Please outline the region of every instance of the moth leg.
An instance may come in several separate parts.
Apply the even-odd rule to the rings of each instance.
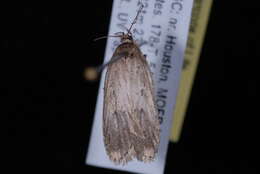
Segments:
[[[102,65],[97,68],[97,72],[101,72],[106,66],[115,62],[121,58],[128,56],[128,53],[127,52],[123,52],[114,56],[106,63]]]
[[[114,35],[119,36],[123,35],[125,33],[123,32],[117,32],[115,33],[114,34]],[[127,31],[126,27],[122,26],[126,29]]]
[[[128,52],[122,52],[112,57],[110,61],[107,63],[110,63],[108,64],[113,63],[121,58],[128,56]]]

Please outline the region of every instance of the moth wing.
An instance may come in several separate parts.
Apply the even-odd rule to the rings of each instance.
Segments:
[[[137,46],[133,44],[129,44],[127,48],[130,52],[123,57],[108,66],[105,82],[103,120],[103,130],[105,147],[109,158],[117,164],[122,163],[124,164],[134,158],[136,158],[141,161],[149,161],[153,160],[158,148],[159,142],[160,127],[158,117],[154,96],[153,82],[149,66],[143,55]],[[124,51],[124,47],[119,46],[112,57],[114,57]]]

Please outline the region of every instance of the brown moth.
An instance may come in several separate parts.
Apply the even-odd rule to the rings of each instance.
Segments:
[[[111,37],[120,37],[121,43],[116,49],[110,61],[107,65],[107,71],[105,79],[104,94],[103,123],[103,133],[106,152],[111,160],[116,164],[125,164],[129,161],[135,158],[140,161],[148,162],[153,160],[158,149],[160,134],[160,126],[158,118],[158,113],[155,102],[154,89],[152,77],[149,66],[145,57],[138,46],[135,42],[130,31],[143,7],[143,5],[138,12],[126,35],[125,33]]]

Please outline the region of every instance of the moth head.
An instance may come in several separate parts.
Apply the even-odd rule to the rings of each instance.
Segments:
[[[121,37],[120,35],[121,41],[121,43],[132,43],[133,42],[133,38],[131,33],[126,33],[128,34],[122,33]]]

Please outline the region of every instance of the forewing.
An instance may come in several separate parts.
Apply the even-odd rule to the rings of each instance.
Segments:
[[[158,148],[159,142],[159,137],[160,129],[154,95],[153,83],[149,67],[143,55],[139,49],[135,44],[123,44],[118,47],[113,56],[114,57],[123,52],[129,53],[117,60],[108,66],[105,82],[103,120],[103,130],[105,146],[107,153],[112,161],[116,163],[125,163],[135,157],[139,160],[144,161],[149,161],[153,159]]]

